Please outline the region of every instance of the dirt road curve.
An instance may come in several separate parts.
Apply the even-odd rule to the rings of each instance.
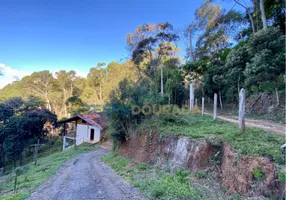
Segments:
[[[108,152],[107,150],[100,148],[94,151],[82,154],[71,160],[67,161],[61,169],[53,176],[36,190],[27,200],[79,200],[83,199],[90,200],[125,200],[130,199],[139,200],[144,199],[141,195],[137,188],[135,188],[116,175],[114,171],[100,160],[100,157],[104,154]]]
[[[269,121],[264,120],[260,120],[248,119],[246,118],[245,124],[247,125],[245,126],[259,128],[279,134],[285,134],[285,125],[280,124]],[[233,116],[223,115],[219,114],[217,117],[217,118],[234,123],[238,123],[238,118]],[[209,113],[209,112],[205,114],[211,115],[213,114]]]

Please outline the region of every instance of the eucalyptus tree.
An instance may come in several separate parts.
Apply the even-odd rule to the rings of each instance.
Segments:
[[[231,47],[231,41],[235,39],[236,35],[243,29],[243,25],[246,23],[242,13],[232,10],[227,12],[219,5],[215,4],[210,1],[206,1],[195,11],[195,18],[190,27],[195,27],[195,34],[198,35],[194,52],[194,60],[185,64],[183,68],[189,74],[191,70],[191,79],[197,83],[197,87],[200,85],[202,89],[202,95],[206,92],[209,96],[213,96],[213,93],[218,93],[222,108],[222,92],[224,79],[222,77],[223,73],[222,72],[226,56],[230,52],[229,48]]]
[[[35,72],[29,76],[24,77],[23,80],[24,83],[26,88],[30,91],[31,94],[37,95],[44,99],[46,103],[46,108],[49,110],[51,110],[51,103],[49,95],[55,88],[55,80],[51,73],[47,70],[44,71],[36,72]]]
[[[64,108],[64,115],[67,116],[68,114],[67,106],[66,103],[65,103],[68,98],[74,95],[74,89],[75,87],[74,82],[76,78],[76,72],[73,70],[69,71],[61,70],[57,72],[56,73],[56,82],[58,85],[63,94],[62,105]]]
[[[94,90],[96,94],[98,99],[98,103],[102,104],[103,102],[102,90],[102,86],[105,80],[107,75],[107,70],[103,67],[107,64],[103,63],[98,63],[96,67],[90,69],[90,71],[87,77],[87,84]]]
[[[251,26],[252,30],[252,33],[255,33],[256,32],[255,27],[253,16],[253,13],[251,13],[251,8],[247,5],[245,1],[241,2],[239,1],[241,0],[233,0],[234,2],[243,8],[244,8],[250,21]]]
[[[167,22],[166,23],[152,24],[144,24],[138,27],[137,28],[134,34],[128,34],[126,37],[128,46],[132,54],[132,60],[137,66],[139,70],[152,79],[154,79],[154,76],[160,67],[161,73],[161,93],[163,96],[163,74],[162,57],[169,53],[172,47],[169,44],[178,40],[179,36],[173,32],[173,26]]]
[[[267,22],[266,17],[264,4],[264,0],[259,0],[260,2],[259,3],[260,7],[261,17],[263,25],[263,28],[266,29],[267,27]]]

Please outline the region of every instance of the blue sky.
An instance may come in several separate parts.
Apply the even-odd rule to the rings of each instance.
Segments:
[[[0,0],[0,67],[5,74],[5,76],[0,77],[0,88],[2,78],[2,85],[12,80],[14,75],[21,77],[32,72],[48,69],[48,70],[55,71],[62,69],[69,70],[76,70],[83,75],[88,73],[89,69],[94,66],[99,62],[106,62],[117,61],[129,55],[126,49],[126,43],[125,36],[129,33],[134,31],[137,26],[146,23],[170,22],[176,28],[183,28],[191,22],[195,11],[203,2],[203,0],[179,0],[175,1],[171,0],[145,0],[141,1],[127,0],[118,1],[112,0],[25,0]],[[234,5],[233,1],[225,2],[219,1],[223,6],[228,9]],[[184,46],[180,43],[182,50],[182,55],[184,55]],[[6,71],[12,71],[13,76],[8,74]]]

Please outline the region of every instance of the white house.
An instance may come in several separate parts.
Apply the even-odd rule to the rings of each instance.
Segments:
[[[66,144],[65,140],[66,138],[75,140],[76,141],[76,145],[79,145],[84,142],[92,143],[96,143],[100,141],[103,135],[103,131],[107,128],[106,123],[106,121],[102,114],[92,113],[94,114],[79,114],[67,119],[61,121],[58,123],[64,124],[64,149]]]

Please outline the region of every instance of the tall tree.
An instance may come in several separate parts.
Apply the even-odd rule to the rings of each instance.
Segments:
[[[253,17],[250,11],[250,9],[246,4],[244,0],[244,4],[242,3],[238,0],[234,0],[234,2],[235,2],[239,5],[244,8],[247,14],[250,21],[251,26],[253,34],[254,32],[255,34],[255,27]]]
[[[51,104],[49,96],[52,91],[53,90],[55,85],[55,81],[52,75],[49,71],[45,70],[47,71],[35,72],[29,76],[24,77],[23,80],[25,84],[26,88],[28,88],[32,94],[38,95],[44,99],[46,103],[46,108],[49,110],[51,110]]]
[[[63,104],[62,104],[64,108],[65,114],[65,116],[68,116],[67,106],[65,102],[69,97],[73,96],[74,92],[74,81],[76,78],[76,72],[72,70],[68,72],[64,70],[60,70],[62,71],[56,72],[56,74],[57,80],[56,78],[57,83],[62,91],[63,95]]]
[[[266,29],[267,27],[267,23],[265,11],[264,4],[264,0],[260,0],[260,8],[261,16],[263,24],[263,28]]]
[[[156,73],[160,68],[161,76],[161,93],[163,96],[163,73],[162,58],[170,47],[170,46],[163,43],[168,42],[176,42],[179,37],[173,33],[173,26],[167,22],[165,23],[160,23],[155,25],[147,24],[142,25],[137,28],[135,34],[128,34],[126,38],[127,38],[127,42],[132,53],[132,60],[144,74],[153,79]],[[141,68],[143,64],[143,70],[139,67],[141,66]],[[157,49],[157,53],[153,50]]]
[[[98,98],[98,102],[97,103],[103,104],[102,87],[103,84],[106,78],[107,72],[106,68],[104,68],[102,67],[106,65],[105,63],[98,63],[96,67],[95,68],[91,68],[89,73],[87,77],[87,82],[91,88],[95,90],[96,93]]]

